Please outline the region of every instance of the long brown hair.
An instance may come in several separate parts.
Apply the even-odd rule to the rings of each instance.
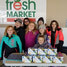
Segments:
[[[56,25],[56,29],[58,29],[59,25],[57,21],[56,20],[52,20],[50,24],[50,28],[52,29],[52,25],[55,21]]]
[[[29,25],[32,23],[34,24],[34,29],[32,30],[33,34],[36,32],[36,26],[35,22],[31,22],[30,22],[26,30],[26,35],[28,33],[29,29]]]
[[[6,36],[7,34],[7,30],[11,27],[13,30],[13,34],[17,35],[16,34],[16,33],[13,26],[10,25],[6,27],[4,34]]]

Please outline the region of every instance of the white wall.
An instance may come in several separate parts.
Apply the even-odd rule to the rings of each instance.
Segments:
[[[0,27],[0,43],[1,41],[1,40],[4,34],[5,28],[6,27]]]
[[[67,47],[67,28],[63,28],[64,40],[64,45],[62,45]]]

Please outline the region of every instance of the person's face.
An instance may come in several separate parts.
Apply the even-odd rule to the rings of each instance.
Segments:
[[[52,24],[52,28],[55,29],[56,27],[56,23],[54,21]]]
[[[39,29],[39,31],[42,35],[43,33],[44,35],[45,29],[41,29],[43,28]]]
[[[38,42],[41,46],[44,42],[44,38],[40,37],[38,38]]]
[[[20,24],[18,21],[16,22],[15,23],[16,28],[19,28],[21,26],[21,22]]]
[[[32,31],[33,30],[35,25],[32,23],[30,23],[28,27],[30,28],[28,29]]]
[[[12,36],[10,35],[12,35],[14,31],[12,27],[8,28],[7,31],[8,35]]]
[[[44,23],[40,20],[38,23],[38,25],[42,25]]]
[[[25,20],[25,25],[28,25],[29,23],[29,21],[27,20]]]

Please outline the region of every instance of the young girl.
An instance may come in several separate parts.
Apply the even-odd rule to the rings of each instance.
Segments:
[[[36,26],[34,22],[31,22],[28,26],[26,30],[25,39],[25,44],[26,52],[29,47],[33,47],[35,44],[35,39],[38,33],[37,29],[36,31]]]
[[[51,47],[50,43],[50,39],[49,39],[47,34],[46,33],[46,29],[44,24],[43,24],[39,26],[39,33],[36,38],[36,45],[38,42],[38,37],[41,35],[43,35],[46,43],[49,43],[47,44]]]
[[[57,21],[56,20],[52,20],[54,21],[51,21],[50,26],[51,27],[47,29],[47,34],[50,35],[51,39],[51,44],[53,48],[57,48],[58,52],[62,52],[61,51],[64,41],[64,37],[62,31],[62,30],[60,27],[59,29],[59,25]]]
[[[18,52],[17,51],[17,43],[19,47],[19,51],[21,54],[22,50],[22,45],[20,39],[16,34],[14,29],[13,26],[7,26],[6,30],[5,31],[4,35],[1,42],[0,49],[0,59],[2,59],[3,55],[3,51],[5,55],[5,59],[6,58],[12,53]]]
[[[39,29],[39,26],[43,24],[44,24],[44,20],[43,17],[40,17],[37,22],[37,29]]]

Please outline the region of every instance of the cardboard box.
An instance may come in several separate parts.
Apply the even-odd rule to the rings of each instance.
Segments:
[[[43,56],[43,63],[63,63],[63,57],[53,56],[54,55],[49,55],[47,56]]]
[[[64,57],[58,57],[58,58],[61,62],[62,64],[64,60]]]
[[[42,56],[33,56],[33,63],[42,63]]]
[[[47,49],[47,55],[57,55],[57,49]]]
[[[54,57],[52,59],[53,63],[63,63],[63,57],[52,56]]]
[[[22,62],[25,63],[31,63],[32,61],[32,56],[22,56]]]
[[[52,49],[42,48],[38,48],[38,55],[57,55],[57,49]]]
[[[37,48],[28,48],[28,55],[37,55]]]
[[[38,55],[46,55],[47,53],[47,49],[38,48]]]
[[[52,59],[51,56],[43,56],[43,63],[52,63]]]

